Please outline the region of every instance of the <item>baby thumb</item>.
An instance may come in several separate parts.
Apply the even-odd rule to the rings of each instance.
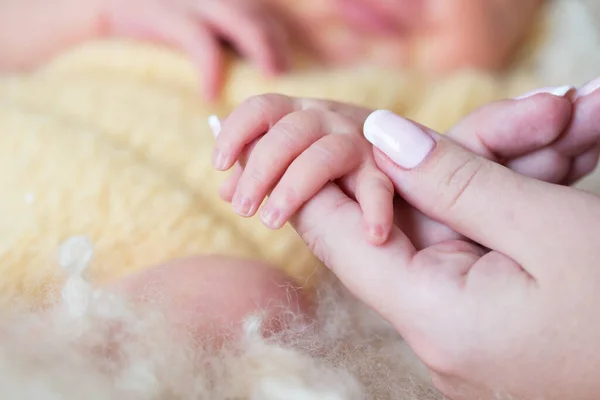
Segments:
[[[379,110],[372,113],[364,123],[364,136],[375,146],[374,155],[379,168],[390,177],[398,193],[413,206],[433,219],[443,223],[467,237],[487,247],[515,256],[514,251],[522,247],[523,235],[533,236],[539,232],[527,232],[527,221],[544,220],[538,199],[548,188],[541,186],[541,182],[521,176],[498,164],[470,152],[450,140],[415,123],[384,110]],[[539,231],[540,223],[530,225],[531,230]],[[519,221],[519,235],[515,231],[515,221]]]

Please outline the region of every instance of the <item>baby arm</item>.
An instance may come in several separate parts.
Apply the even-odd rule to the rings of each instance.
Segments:
[[[245,168],[238,168],[226,183],[222,194],[226,201],[231,201],[235,211],[245,217],[251,217],[257,212],[265,197],[269,195],[260,212],[260,218],[267,227],[277,229],[284,225],[302,205],[318,192],[330,181],[337,181],[344,190],[359,203],[362,209],[368,238],[373,244],[382,244],[387,240],[393,224],[393,208],[394,190],[391,181],[377,168],[373,156],[372,147],[362,134],[363,124],[370,111],[366,109],[330,101],[290,97],[271,94],[251,98],[236,109],[223,122],[221,129],[213,123],[217,136],[213,163],[218,170],[227,170],[239,161]]]
[[[42,0],[8,0],[0,3],[0,51],[2,55],[0,59],[0,72],[17,71],[32,68],[61,49],[74,45],[83,39],[97,36],[100,28],[96,12],[90,1],[82,1],[74,4],[72,0],[58,0],[50,2]]]

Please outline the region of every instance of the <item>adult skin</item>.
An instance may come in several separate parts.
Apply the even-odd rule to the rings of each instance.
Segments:
[[[582,191],[528,177],[467,150],[485,146],[485,134],[465,146],[388,112],[379,110],[371,114],[365,122],[364,134],[374,145],[378,166],[392,179],[396,190],[406,202],[397,210],[398,222],[388,242],[381,247],[367,244],[361,230],[361,211],[357,204],[332,183],[307,204],[295,218],[294,225],[307,243],[353,292],[392,323],[431,371],[434,384],[451,399],[595,399],[600,392],[599,325],[596,306],[600,302],[599,245],[600,198]],[[519,161],[523,171],[535,176],[541,165],[554,165],[552,181],[558,183],[569,182],[592,170],[597,161],[599,115],[590,111],[600,102],[597,80],[580,89],[574,102],[574,112],[566,132],[541,150]],[[416,219],[429,220],[429,227],[421,221],[419,233],[410,232],[403,218],[408,213],[421,216]],[[516,141],[504,140],[505,146],[496,146],[497,159],[509,158]],[[590,150],[578,158],[558,157],[580,151],[587,146]],[[402,163],[409,158],[412,165],[417,154],[420,160],[414,168],[404,168]],[[516,102],[532,102],[547,94],[538,94]],[[476,117],[471,116],[455,129],[476,122]]]

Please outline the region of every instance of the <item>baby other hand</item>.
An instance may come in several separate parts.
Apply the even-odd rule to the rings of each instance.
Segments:
[[[237,163],[236,170],[224,184],[221,190],[222,199],[232,203],[234,209],[240,216],[251,217],[257,212],[266,196],[270,196],[259,211],[262,222],[271,229],[279,229],[312,197],[316,194],[330,181],[336,181],[362,208],[366,231],[369,241],[374,244],[383,244],[387,239],[393,226],[393,202],[395,194],[392,181],[376,167],[371,144],[363,137],[363,124],[370,110],[355,106],[329,101],[268,94],[250,98],[236,109],[223,121],[222,128],[214,118],[210,122],[217,137],[213,160],[215,168],[222,171],[230,169]]]
[[[218,95],[223,84],[224,69],[222,41],[228,42],[233,48],[259,68],[264,74],[272,75],[285,71],[289,62],[289,53],[286,30],[273,11],[258,1],[236,0],[139,0],[132,1],[102,0],[110,5],[106,13],[105,29],[112,35],[129,36],[144,40],[159,41],[178,48],[185,52],[199,68],[203,77],[205,95],[210,101]]]
[[[290,52],[287,43],[287,31],[281,20],[274,15],[274,11],[255,0],[63,0],[48,1],[27,0],[0,2],[0,47],[3,51],[0,61],[0,71],[26,70],[36,67],[68,48],[98,37],[115,37],[162,43],[185,52],[200,72],[204,94],[207,100],[214,100],[219,94],[223,85],[225,71],[222,41],[230,43],[237,51],[254,64],[265,74],[270,75],[286,71]],[[26,29],[22,27],[35,27],[35,29]]]

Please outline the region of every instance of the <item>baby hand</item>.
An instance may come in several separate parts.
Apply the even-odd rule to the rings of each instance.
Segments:
[[[244,57],[248,59],[267,75],[274,75],[287,68],[289,52],[284,28],[270,10],[259,1],[237,0],[139,0],[129,2],[110,0],[109,21],[110,34],[132,36],[143,40],[160,41],[185,51],[200,70],[203,77],[205,94],[210,99],[214,99],[221,89],[225,72],[222,41],[227,42]]]
[[[371,144],[363,137],[362,128],[369,111],[360,107],[327,101],[270,94],[252,97],[240,106],[224,121],[221,129],[215,126],[217,136],[213,164],[219,170],[228,170],[238,161],[244,164],[244,168],[239,168],[226,183],[221,193],[225,200],[231,201],[234,209],[241,216],[250,217],[255,214],[266,196],[271,193],[260,213],[260,218],[266,226],[272,229],[279,229],[300,209],[303,204],[316,194],[329,182],[338,180],[347,193],[357,201],[361,207],[369,241],[374,244],[382,244],[388,239],[393,222],[393,207],[394,191],[391,181],[376,167]]]
[[[199,69],[203,78],[203,86],[206,97],[211,100],[217,96],[223,83],[224,69],[224,60],[221,40],[227,41],[245,57],[252,61],[264,74],[274,74],[286,69],[288,54],[285,31],[271,12],[256,1],[244,0],[59,0],[52,2],[42,2],[34,0],[21,0],[0,3],[0,48],[4,49],[0,62],[0,69],[14,70],[34,67],[69,47],[99,37],[123,37],[166,44],[184,51]]]

